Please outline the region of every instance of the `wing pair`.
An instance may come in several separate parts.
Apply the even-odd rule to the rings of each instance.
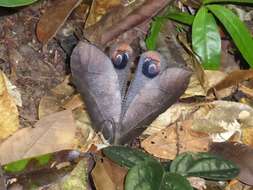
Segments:
[[[158,115],[164,111],[177,100],[187,87],[190,75],[190,72],[180,68],[167,68],[166,63],[157,52],[149,52],[143,53],[140,57],[136,72],[133,80],[132,80],[128,89],[126,84],[130,71],[131,49],[123,48],[125,51],[118,49],[111,59],[95,46],[81,41],[74,50],[71,57],[71,67],[74,84],[84,99],[95,130],[102,132],[105,138],[112,143],[119,144],[127,143],[135,137],[141,134],[148,124],[150,124]]]

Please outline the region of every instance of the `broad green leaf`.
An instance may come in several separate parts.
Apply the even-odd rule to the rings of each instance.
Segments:
[[[183,23],[183,24],[192,25],[192,24],[194,20],[194,16],[184,12],[181,12],[177,10],[174,8],[170,8],[167,12],[165,16],[164,16],[160,18],[165,18],[175,20],[175,21]]]
[[[195,52],[200,58],[204,68],[207,69],[212,70],[216,70],[219,68],[221,56],[221,40],[217,25],[214,18],[212,14],[208,13],[208,9],[207,8],[203,6],[204,7],[200,8],[195,17],[192,28],[192,43],[193,49]]]
[[[143,162],[138,164],[131,168],[128,173],[126,177],[125,184],[125,190],[155,190],[155,189],[159,190],[163,177],[164,172],[163,168],[159,162],[155,161],[145,161]]]
[[[158,17],[154,19],[151,23],[150,33],[146,39],[145,41],[147,49],[150,50],[154,50],[156,49],[156,45],[157,39],[159,35],[159,33],[161,29],[161,28],[165,22],[166,20],[164,18]]]
[[[203,3],[203,4],[216,3],[237,3],[235,4],[240,3],[249,3],[253,4],[253,1],[251,0],[204,0]]]
[[[189,182],[186,178],[176,173],[170,173],[166,172],[163,177],[163,178],[160,190],[193,190],[190,183]]]
[[[229,161],[217,156],[208,154],[209,153],[184,153],[180,155],[172,162],[172,163],[170,168],[171,172],[178,173],[184,176],[193,176],[200,177],[213,180],[227,180],[235,178],[239,173],[239,169],[233,162]]]
[[[231,36],[234,42],[244,58],[248,63],[252,68],[253,66],[253,52],[252,54],[253,46],[253,41],[251,33],[249,31],[243,22],[231,11],[223,6],[217,5],[209,5],[205,7],[207,7],[220,21],[224,26],[228,32]]]
[[[0,0],[0,6],[5,7],[16,7],[28,5],[33,3],[39,0]]]
[[[121,146],[110,146],[103,149],[103,153],[109,158],[118,164],[125,167],[130,168],[144,161],[156,161],[156,160],[147,154],[139,150]]]

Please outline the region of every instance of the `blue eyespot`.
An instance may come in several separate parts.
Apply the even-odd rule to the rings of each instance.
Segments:
[[[144,61],[142,69],[143,74],[147,77],[149,78],[153,78],[158,75],[160,71],[160,67],[159,63],[158,63],[154,60],[153,60],[150,58],[146,58]]]
[[[114,67],[118,69],[124,69],[126,66],[129,60],[129,56],[127,52],[125,52],[117,54],[115,58],[113,60]]]

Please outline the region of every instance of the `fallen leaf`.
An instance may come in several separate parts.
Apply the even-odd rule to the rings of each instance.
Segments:
[[[121,5],[121,0],[110,0],[112,1],[104,0],[94,0],[91,7],[90,12],[85,24],[85,28],[87,28],[93,25],[99,21],[105,14],[109,12],[114,8],[115,8],[120,5]]]
[[[37,25],[36,32],[38,40],[44,44],[47,44],[48,41],[53,38],[58,31],[65,22],[66,20],[74,9],[83,1],[81,0],[69,0],[65,1],[57,0],[59,1],[55,1],[53,5],[47,9],[43,15],[40,19]]]
[[[19,124],[18,111],[16,106],[15,101],[9,93],[8,91],[6,82],[4,74],[0,70],[0,116],[1,114],[0,121],[0,141],[12,134],[19,128]]]
[[[40,101],[38,113],[39,113],[39,118],[46,116],[59,111],[63,110],[65,102],[71,101],[69,99],[73,96],[75,91],[74,88],[70,85],[69,76],[67,76],[64,81],[49,91],[49,92],[46,96],[42,97]]]
[[[234,162],[239,166],[240,170],[240,172],[238,178],[241,181],[249,185],[253,185],[253,166],[252,162],[253,156],[253,149],[246,145],[240,143],[230,142],[224,142],[222,143],[213,143],[210,148],[210,152],[214,154],[216,154]]]
[[[188,120],[189,121],[184,121],[181,123],[177,123],[162,130],[156,134],[152,135],[141,142],[141,146],[148,152],[153,155],[160,158],[173,160],[177,155],[183,152],[191,151],[194,152],[204,152],[208,150],[209,143],[211,142],[209,137],[200,133],[196,133],[191,130],[191,125],[192,121]]]
[[[126,175],[127,171],[127,170],[119,166],[108,159],[104,157],[96,162],[96,165],[92,172],[92,177],[95,184],[97,190],[123,190],[124,188],[124,179]]]
[[[248,80],[253,78],[253,70],[251,69],[249,70],[237,70],[232,72],[228,74],[226,78],[225,78],[214,86],[215,89],[218,90],[224,89],[238,84],[243,81]]]
[[[58,151],[66,149],[72,149],[75,135],[76,129],[73,117],[71,111],[66,110],[66,111],[59,112],[45,117],[37,122],[34,127],[23,128],[18,131],[6,140],[0,145],[0,152],[5,153],[0,155],[0,164],[6,164],[18,160],[31,157],[35,157],[36,155],[40,155]]]
[[[69,176],[65,176],[61,181],[56,184],[55,184],[48,188],[48,190],[73,190],[77,189],[82,190],[86,190],[87,188],[87,175],[88,177],[87,170],[87,162],[84,158],[83,160],[80,160],[78,164],[76,166],[72,171]]]

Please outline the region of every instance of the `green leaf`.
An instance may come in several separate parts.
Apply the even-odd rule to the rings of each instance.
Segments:
[[[4,170],[7,172],[13,173],[15,172],[19,172],[24,170],[31,159],[24,159],[22,160],[16,161],[11,163],[4,166]]]
[[[166,172],[163,178],[160,190],[193,190],[190,183],[189,182],[186,178],[176,173],[170,173]]]
[[[208,9],[204,6],[200,8],[195,17],[192,28],[192,43],[193,49],[195,52],[200,58],[204,68],[207,69],[216,70],[219,68],[221,57],[221,40],[218,28],[214,18],[212,14],[208,13]]]
[[[170,8],[167,12],[165,16],[161,17],[161,18],[165,18],[175,20],[175,21],[183,23],[183,24],[192,25],[192,24],[194,20],[194,16],[184,12],[181,12],[174,8]]]
[[[235,178],[239,173],[239,169],[233,162],[229,161],[217,156],[208,154],[206,153],[184,153],[180,155],[172,162],[170,169],[172,173],[173,172],[178,173],[184,176],[193,176],[200,177],[213,180],[227,180]]]
[[[103,149],[103,153],[109,158],[118,164],[125,167],[130,168],[144,161],[156,161],[156,160],[147,154],[139,150],[121,146],[110,146]]]
[[[253,1],[251,0],[204,0],[203,3],[203,4],[216,3],[237,3],[235,4],[240,3],[249,3],[253,4]]]
[[[165,22],[166,20],[164,18],[158,17],[154,19],[151,23],[150,33],[148,37],[147,37],[145,41],[147,49],[150,50],[154,50],[156,49],[156,45],[157,39],[159,35],[159,33],[161,29],[161,28]]]
[[[16,7],[28,5],[33,3],[39,0],[0,0],[0,6],[5,7]]]
[[[125,190],[152,190],[157,189],[157,190],[161,189],[159,188],[161,184],[164,172],[163,168],[159,162],[155,161],[145,161],[143,162],[138,164],[131,168],[128,173],[126,177],[125,184]]]
[[[253,46],[253,42],[251,33],[249,31],[245,25],[233,12],[226,8],[222,6],[218,5],[209,5],[205,7],[207,7],[220,21],[224,26],[228,32],[231,36],[235,44],[240,51],[245,60],[246,60],[251,67],[253,67],[253,52],[252,54]]]

